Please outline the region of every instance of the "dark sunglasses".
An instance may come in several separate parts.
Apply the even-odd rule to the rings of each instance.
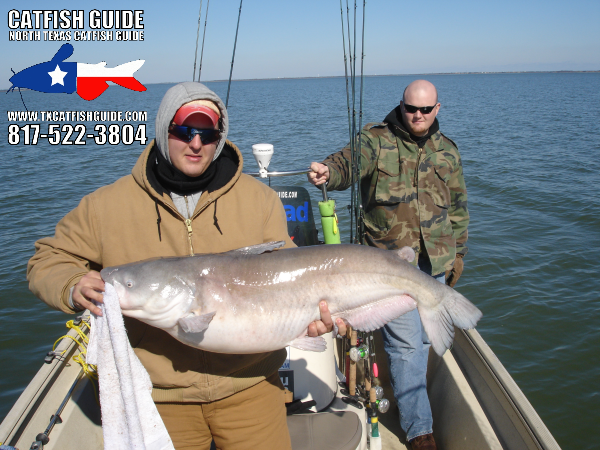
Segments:
[[[414,114],[418,111],[419,111],[424,115],[430,114],[437,105],[424,107],[418,107],[404,103],[404,107],[408,113]]]
[[[167,131],[172,134],[178,138],[186,142],[191,142],[195,135],[199,135],[201,141],[203,145],[207,145],[216,141],[221,137],[221,131],[214,129],[199,129],[191,127],[175,125],[171,125]]]

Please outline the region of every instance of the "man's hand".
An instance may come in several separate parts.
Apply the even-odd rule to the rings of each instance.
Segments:
[[[315,162],[312,162],[310,167],[311,171],[307,173],[308,180],[312,185],[318,186],[328,181],[330,175],[329,173],[329,169],[327,165]]]
[[[333,321],[327,305],[326,301],[321,301],[319,305],[321,317],[321,320],[316,321],[311,323],[308,327],[308,335],[311,337],[315,337],[320,336],[333,330]],[[336,325],[338,328],[338,334],[344,336],[346,333],[346,325],[343,319],[339,318],[336,321]]]
[[[451,287],[455,286],[463,271],[464,267],[463,254],[457,254],[455,260],[454,265],[451,271],[446,271],[446,284]]]
[[[105,285],[99,272],[95,271],[90,271],[80,279],[80,280],[74,287],[72,294],[72,298],[75,309],[83,310],[88,309],[93,313],[99,316],[102,315],[101,309],[92,302],[92,300],[103,304],[103,293],[105,289]]]

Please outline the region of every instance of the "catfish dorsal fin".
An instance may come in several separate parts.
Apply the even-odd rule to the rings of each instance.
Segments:
[[[240,248],[226,253],[255,254],[254,255],[272,251],[285,245],[285,241],[275,241],[273,242],[265,243],[246,247]]]
[[[53,62],[61,62],[68,58],[73,54],[74,50],[73,46],[69,43],[64,43],[50,61]]]
[[[400,258],[410,262],[414,261],[414,260],[416,256],[415,251],[410,247],[406,246],[396,250],[397,254]]]

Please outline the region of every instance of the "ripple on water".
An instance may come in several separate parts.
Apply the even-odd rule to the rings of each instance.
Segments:
[[[459,145],[468,189],[471,218],[468,255],[458,289],[484,311],[478,330],[517,382],[563,448],[594,449],[598,436],[596,411],[600,411],[600,307],[600,281],[597,275],[600,259],[600,196],[596,195],[599,178],[592,155],[600,154],[600,140],[597,133],[600,116],[600,76],[596,74],[502,74],[488,75],[427,76],[438,87],[442,108],[438,116],[442,131]],[[36,239],[53,234],[56,222],[77,205],[82,196],[129,173],[141,150],[141,146],[31,147],[12,148],[0,139],[0,170],[3,175],[0,181],[0,246],[3,250],[0,267],[0,320],[3,325],[0,346],[7,371],[0,371],[0,419],[38,369],[53,341],[64,333],[67,315],[50,310],[28,291],[24,273]],[[231,139],[243,151],[246,171],[257,171],[250,145],[260,142],[274,143],[276,152],[270,167],[279,170],[301,169],[344,146],[349,140],[344,79],[234,81],[230,99]],[[364,123],[380,121],[397,105],[404,87],[418,76],[365,78]],[[150,85],[145,95],[128,95],[128,90],[109,90],[94,102],[98,110],[148,110],[148,138],[154,136],[154,117],[160,101],[169,85]],[[76,96],[46,95],[28,91],[23,94],[30,110],[88,110],[88,104]],[[343,239],[348,241],[350,191],[330,194],[336,199]],[[303,185],[311,192],[314,209],[321,194],[299,178],[275,180],[273,185]],[[6,95],[8,110],[22,108],[19,96]],[[224,99],[227,89],[227,82],[207,83]],[[0,116],[0,127],[6,127],[6,117]]]

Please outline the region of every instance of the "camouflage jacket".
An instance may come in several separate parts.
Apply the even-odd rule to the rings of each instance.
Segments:
[[[469,221],[467,206],[467,194],[460,155],[455,143],[438,131],[432,134],[421,149],[400,126],[384,122],[366,124],[361,133],[361,191],[366,235],[365,240],[369,245],[381,248],[394,249],[409,245],[418,255],[426,252],[432,264],[432,274],[437,275],[452,268],[457,253],[466,254],[467,229]],[[340,151],[329,156],[323,162],[331,170],[327,190],[345,190],[351,185],[349,165],[351,158],[349,145]]]

